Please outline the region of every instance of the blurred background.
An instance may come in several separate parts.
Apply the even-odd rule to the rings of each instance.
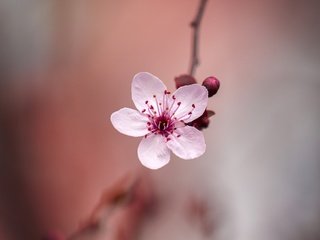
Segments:
[[[161,78],[170,89],[174,90],[174,77],[187,72],[191,53],[191,31],[189,24],[196,14],[199,1],[95,0],[60,1],[50,0],[1,0],[0,5],[0,240],[41,239],[52,232],[51,239],[117,239],[149,239],[278,240],[320,240],[320,96],[320,29],[319,0],[276,0],[262,1],[209,0],[200,30],[200,64],[195,76],[199,82],[212,74],[221,80],[221,87],[217,95],[210,99],[209,108],[216,112],[208,129],[204,130],[208,150],[201,158],[186,162],[172,155],[171,163],[157,171],[145,169],[139,162],[136,152],[140,140],[122,135],[112,128],[109,118],[111,113],[125,106],[133,107],[130,90],[132,77],[138,72],[147,71]],[[74,235],[90,217],[94,208],[102,202],[98,212],[106,208],[118,198],[117,188],[135,196],[130,203],[122,203],[107,216],[103,225],[81,236]],[[139,179],[138,186],[133,179]]]

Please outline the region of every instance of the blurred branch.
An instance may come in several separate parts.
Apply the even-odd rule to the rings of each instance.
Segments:
[[[140,179],[133,179],[127,175],[125,176],[103,192],[98,203],[93,210],[88,218],[80,225],[78,229],[67,238],[67,240],[75,240],[82,236],[89,234],[92,234],[98,231],[105,225],[109,218],[117,207],[125,206],[131,203],[133,199],[134,192],[137,191],[138,185],[140,183]]]
[[[106,239],[119,240],[129,240],[136,239],[141,225],[146,217],[151,216],[155,206],[155,199],[152,190],[151,181],[144,175],[134,175],[126,174],[113,184],[102,192],[100,199],[93,209],[89,216],[79,226],[71,235],[63,238],[57,238],[58,235],[48,235],[48,237],[43,240],[69,240],[94,239],[100,235],[105,234],[108,229],[112,229],[108,234]]]
[[[199,58],[198,53],[199,45],[198,40],[199,42],[199,30],[201,22],[204,12],[206,5],[206,4],[208,0],[200,0],[200,2],[198,10],[196,15],[194,19],[191,23],[190,25],[193,30],[192,50],[191,63],[190,67],[189,74],[193,76],[195,72],[196,68],[199,64]]]

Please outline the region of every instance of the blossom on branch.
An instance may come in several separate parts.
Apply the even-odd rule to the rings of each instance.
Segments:
[[[142,72],[135,75],[132,82],[132,99],[137,109],[123,108],[115,112],[111,116],[111,121],[114,127],[120,132],[126,135],[137,137],[143,136],[138,148],[138,155],[139,159],[144,166],[151,169],[158,169],[167,164],[170,160],[170,150],[176,155],[183,159],[193,159],[199,157],[205,152],[206,146],[203,134],[199,130],[192,126],[188,126],[187,124],[200,117],[206,109],[208,100],[208,92],[206,88],[198,84],[193,84],[181,87],[171,94],[161,80],[149,73]]]

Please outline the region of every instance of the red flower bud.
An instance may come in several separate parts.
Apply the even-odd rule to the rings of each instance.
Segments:
[[[203,81],[202,85],[206,87],[208,91],[208,96],[211,97],[216,94],[220,86],[220,83],[218,79],[212,76],[211,76],[209,77],[208,77]]]
[[[195,78],[190,75],[185,74],[183,75],[178,76],[180,77],[175,77],[176,88],[178,89],[179,88],[182,86],[193,84],[197,83],[195,79]]]

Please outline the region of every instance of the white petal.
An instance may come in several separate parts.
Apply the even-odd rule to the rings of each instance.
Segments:
[[[146,102],[146,101],[156,109],[156,104],[155,100],[153,96],[156,95],[157,99],[162,101],[163,96],[164,92],[166,89],[166,87],[160,79],[149,73],[145,72],[143,72],[136,74],[133,79],[131,89],[132,93],[132,99],[136,107],[139,111],[141,111],[147,107]]]
[[[178,102],[182,102],[175,114],[175,116],[179,119],[183,120],[187,123],[192,121],[197,118],[201,116],[205,110],[207,106],[208,98],[208,92],[206,88],[198,84],[193,84],[191,85],[183,86],[177,89],[172,95],[176,97],[175,106],[171,110],[175,110],[176,107]],[[191,117],[188,113],[191,112],[192,111]],[[194,103],[195,108],[191,107]]]
[[[170,135],[170,139],[167,143],[168,148],[171,149],[174,154],[181,158],[186,159],[191,159],[196,158],[200,156],[205,152],[206,148],[206,146],[204,138],[203,133],[196,129],[196,128],[188,126],[186,126],[176,130],[175,133],[180,134],[180,138],[174,135]]]
[[[158,169],[162,167],[167,164],[170,160],[170,151],[166,145],[165,140],[163,136],[159,135],[152,134],[146,138],[143,138],[138,148],[138,155],[139,159],[144,166],[151,169]]]
[[[147,124],[148,118],[144,115],[140,113],[136,110],[128,108],[123,108],[113,113],[110,118],[113,125],[118,131],[126,135],[136,137],[143,136],[145,135],[149,132],[147,128]]]

